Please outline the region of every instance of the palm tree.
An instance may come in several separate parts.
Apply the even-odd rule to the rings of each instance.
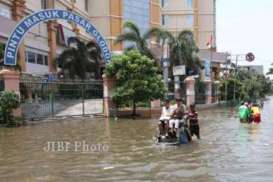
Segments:
[[[171,64],[175,66],[180,65],[185,65],[187,69],[189,72],[193,70],[195,70],[199,68],[203,68],[203,66],[197,54],[199,50],[195,43],[194,36],[192,32],[188,30],[181,31],[178,35],[177,37],[168,31],[164,30],[160,28],[153,28],[147,33],[146,37],[156,37],[157,41],[161,44],[162,51],[163,51],[163,47],[166,42],[169,46],[170,50],[170,56]]]
[[[95,73],[95,77],[96,79],[100,78],[99,64],[101,59],[101,50],[97,43],[93,41],[88,42],[87,44],[75,37],[70,37],[68,40],[68,46],[69,48],[62,52],[62,54],[57,58],[58,64],[61,67],[63,74],[65,70],[68,70],[69,76],[69,78],[74,79],[77,77],[81,79],[86,79],[87,77],[87,73],[91,72]],[[75,47],[73,43],[77,44],[76,45]]]
[[[155,57],[149,48],[148,43],[148,39],[151,38],[147,36],[148,34],[141,35],[141,33],[139,29],[136,24],[132,23],[134,22],[126,21],[123,26],[124,32],[118,36],[117,37],[115,41],[115,44],[121,43],[126,41],[134,43],[134,45],[133,46],[128,48],[129,49],[135,48],[138,49],[141,54],[145,55],[151,59],[155,59]]]
[[[191,75],[195,72],[198,71],[198,73],[200,68],[204,69],[203,68],[203,66],[197,54],[199,50],[195,43],[194,36],[192,32],[188,30],[181,31],[178,35],[179,36],[174,36],[173,34],[168,31],[164,30],[160,28],[153,28],[147,33],[146,37],[156,37],[157,41],[161,44],[162,53],[163,51],[163,46],[164,46],[166,42],[169,46],[170,50],[169,55],[170,53],[170,68],[174,68],[172,66],[185,65],[187,75]],[[174,90],[175,88],[175,93],[180,95],[179,93],[180,87],[180,83],[176,82],[175,81]],[[176,76],[175,80],[180,80],[180,76]],[[172,71],[172,69],[170,69],[170,74]]]

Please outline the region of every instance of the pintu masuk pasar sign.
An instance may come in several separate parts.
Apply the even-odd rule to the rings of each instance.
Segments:
[[[111,53],[109,49],[105,40],[92,24],[86,19],[72,12],[64,10],[52,9],[47,9],[45,10],[39,11],[28,16],[23,19],[20,22],[15,28],[11,34],[6,45],[5,53],[4,58],[4,64],[7,65],[16,65],[17,57],[17,51],[21,41],[26,32],[35,25],[41,22],[56,19],[61,19],[70,21],[74,22],[78,25],[79,25],[85,29],[87,33],[94,37],[101,49],[103,58],[106,63],[109,63],[111,59]]]

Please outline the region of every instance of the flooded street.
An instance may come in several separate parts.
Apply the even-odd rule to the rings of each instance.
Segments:
[[[71,119],[58,122],[52,122],[17,128],[0,128],[0,182],[9,181],[13,182],[20,181],[91,181],[176,181],[211,181],[245,181],[252,182],[256,181],[271,182],[273,177],[273,96],[265,104],[262,116],[262,122],[259,126],[240,124],[236,118],[237,110],[219,108],[199,112],[202,138],[199,142],[194,137],[194,143],[178,147],[170,146],[156,145],[153,138],[156,131],[157,120],[130,120],[106,121],[102,119]],[[65,151],[47,151],[48,142],[64,141],[74,145],[77,140],[79,145],[85,143],[92,147],[87,151],[80,147],[75,150],[75,146],[71,146]]]

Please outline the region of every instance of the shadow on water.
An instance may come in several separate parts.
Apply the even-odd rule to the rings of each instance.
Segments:
[[[262,123],[258,125],[239,124],[237,116],[237,110],[233,108],[218,108],[199,112],[202,141],[195,140],[190,145],[176,146],[156,145],[153,138],[156,131],[157,120],[107,120],[101,119],[93,120],[88,118],[64,120],[56,122],[18,128],[0,128],[0,173],[1,181],[94,181],[203,181],[273,181],[273,144],[272,135],[273,127],[272,123],[273,119],[272,111],[273,105],[273,97],[266,102],[262,115]],[[107,150],[83,152],[81,147],[76,152],[72,146],[69,151],[49,152],[44,150],[48,141],[66,141],[71,143],[84,141],[91,146],[99,144],[105,146]]]

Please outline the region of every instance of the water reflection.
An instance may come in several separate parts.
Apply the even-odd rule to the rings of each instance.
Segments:
[[[104,119],[96,120],[85,118],[73,119],[18,128],[0,128],[0,171],[1,181],[109,181],[272,181],[273,157],[272,123],[273,119],[272,111],[273,105],[273,99],[266,101],[261,125],[254,125],[240,124],[236,116],[237,111],[233,109],[218,108],[210,111],[199,111],[202,141],[195,140],[192,144],[179,147],[175,146],[155,145],[153,137],[156,130],[157,120],[121,120],[117,121]],[[82,153],[73,151],[65,152],[45,152],[43,149],[48,141],[85,141],[91,144],[102,144],[109,145],[109,150],[101,152]]]

